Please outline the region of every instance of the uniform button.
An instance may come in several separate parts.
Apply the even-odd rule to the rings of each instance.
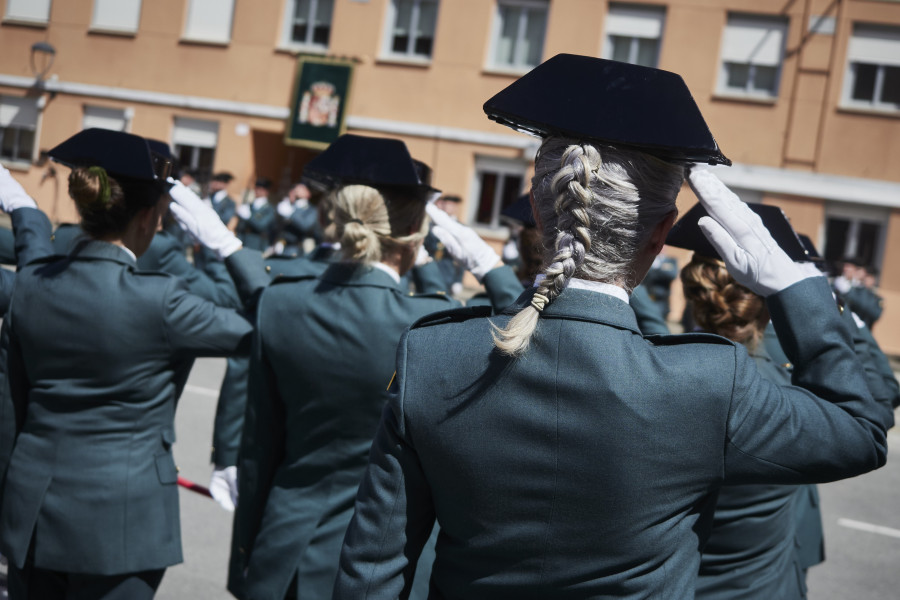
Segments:
[[[180,473],[180,468],[176,466],[176,473]]]
[[[265,270],[267,273],[271,272],[271,266],[267,265],[265,268]]]

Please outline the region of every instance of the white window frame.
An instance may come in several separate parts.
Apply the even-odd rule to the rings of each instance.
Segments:
[[[719,61],[719,74],[716,90],[718,95],[736,97],[774,100],[778,97],[783,67],[786,42],[790,23],[784,18],[779,16],[739,13],[730,13],[723,33]],[[742,89],[727,86],[728,72],[727,63],[746,64],[748,68],[747,86]],[[773,90],[752,87],[757,67],[775,67],[775,82]],[[748,52],[750,55],[747,60],[743,60]]]
[[[6,10],[4,16],[4,22],[8,22],[40,26],[48,24],[52,4],[52,0],[7,0],[6,5]]]
[[[27,159],[11,158],[0,157],[1,164],[17,167],[26,167],[36,160],[39,145],[41,120],[43,104],[34,98],[0,95],[0,107],[5,107],[0,109],[0,128],[6,129],[11,126],[17,130],[24,129],[33,131],[33,139],[31,151]],[[4,131],[0,136],[0,145],[4,136],[9,134]],[[33,120],[26,118],[33,115]],[[16,105],[18,109],[9,108]]]
[[[330,44],[333,31],[334,2],[332,2],[332,13],[329,19],[329,44],[317,44],[312,41],[314,27],[310,26],[307,27],[307,40],[302,42],[292,40],[292,32],[294,24],[294,16],[297,0],[286,0],[284,4],[284,11],[283,15],[280,48],[287,50],[301,50],[319,53],[323,53],[327,51]],[[314,17],[317,11],[319,0],[310,0],[310,5],[307,23],[313,26],[314,22]]]
[[[473,227],[494,233],[507,231],[500,221],[500,205],[502,198],[503,185],[498,185],[492,200],[492,214],[490,223],[481,223],[476,221],[481,193],[481,176],[485,173],[494,173],[505,179],[508,176],[520,177],[523,188],[527,188],[529,183],[527,178],[529,162],[519,159],[508,159],[491,156],[476,155],[475,160],[475,171],[470,190],[470,197],[473,201],[469,204],[467,213],[468,221]],[[520,195],[523,190],[517,191]]]
[[[82,129],[87,129],[93,127],[125,132],[130,131],[130,126],[135,111],[131,108],[115,108],[84,104],[83,108],[82,125]],[[111,126],[118,125],[118,127]]]
[[[887,242],[889,217],[891,210],[885,207],[877,207],[829,201],[825,205],[824,216],[819,237],[823,242],[820,250],[824,255],[828,242],[827,237],[827,221],[832,218],[850,221],[850,230],[848,234],[848,245],[843,250],[842,259],[847,256],[855,256],[859,240],[859,227],[861,223],[875,223],[880,224],[879,237],[877,241],[873,258],[873,265],[880,270],[883,264],[885,247]]]
[[[212,149],[212,162],[209,166],[209,171],[206,175],[211,176],[214,168],[216,155],[218,148],[220,125],[219,121],[205,120],[175,116],[170,147],[172,147],[176,157],[180,156],[182,147],[190,147],[191,158],[188,164],[181,164],[181,168],[199,168],[198,163],[201,149]]]
[[[612,37],[618,37],[631,38],[628,63],[637,64],[638,45],[640,39],[647,39],[656,41],[657,46],[653,64],[644,66],[658,67],[662,44],[662,38],[665,25],[666,11],[665,6],[627,4],[623,3],[610,3],[605,24],[605,28],[603,56],[608,59],[613,59],[613,50]]]
[[[128,34],[136,33],[139,29],[142,4],[142,0],[94,0],[90,31],[95,31]]]
[[[488,50],[488,57],[486,69],[497,72],[506,72],[514,74],[521,74],[527,72],[542,61],[546,39],[547,27],[549,23],[550,6],[548,0],[495,0],[494,13],[492,22],[491,39]],[[542,9],[545,14],[544,24],[545,28],[542,36],[540,54],[536,64],[531,64],[523,61],[521,56],[517,56],[511,64],[496,62],[497,47],[503,27],[501,15],[501,7],[526,8]],[[514,54],[518,55],[522,54],[520,43],[524,36],[527,26],[527,21],[524,17],[524,13],[520,13]]]
[[[186,10],[184,29],[182,37],[183,41],[223,45],[230,44],[234,22],[235,0],[188,0]],[[222,29],[212,32],[200,24],[209,21],[210,14],[218,15],[220,21],[219,25],[223,25]]]
[[[880,98],[884,79],[884,67],[900,67],[900,27],[858,23],[854,23],[852,34],[848,44],[845,74],[842,88],[841,107],[895,114],[900,112],[900,103],[881,102]],[[875,87],[871,101],[853,99],[852,95],[856,77],[857,64],[868,64],[877,66]]]
[[[415,54],[414,49],[417,39],[414,33],[418,28],[419,19],[421,14],[421,5],[425,3],[434,4],[437,16],[440,10],[440,0],[410,0],[413,4],[410,22],[410,33],[406,51],[402,52],[393,51],[393,41],[396,28],[398,15],[397,4],[398,0],[389,0],[386,14],[382,48],[382,57],[391,60],[397,60],[409,62],[430,63],[432,60],[436,37],[438,20],[436,16],[434,27],[431,52],[427,55]]]

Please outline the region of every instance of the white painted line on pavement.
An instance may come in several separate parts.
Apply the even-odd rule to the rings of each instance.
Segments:
[[[900,530],[853,520],[844,518],[839,518],[836,524],[849,528],[887,536],[890,537],[900,538]]]
[[[184,385],[184,391],[212,397],[218,398],[219,394],[219,390],[188,384]]]

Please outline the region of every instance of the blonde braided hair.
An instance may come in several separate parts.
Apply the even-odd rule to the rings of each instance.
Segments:
[[[513,317],[505,328],[494,327],[494,344],[505,354],[518,356],[525,352],[538,323],[540,313],[562,293],[574,276],[629,287],[633,278],[633,262],[655,226],[674,209],[674,202],[684,177],[684,168],[634,150],[627,150],[564,138],[549,137],[542,144],[535,161],[535,175],[532,181],[535,209],[542,224],[546,267],[531,304]]]

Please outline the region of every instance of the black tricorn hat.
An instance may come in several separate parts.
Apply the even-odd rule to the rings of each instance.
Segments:
[[[501,215],[520,223],[527,227],[536,227],[536,221],[534,217],[533,210],[530,199],[530,192],[522,195],[514,202],[501,211]]]
[[[731,165],[731,161],[722,154],[683,79],[675,73],[627,63],[571,54],[559,54],[538,66],[498,93],[484,104],[484,110],[489,118],[514,129],[542,136],[563,136],[615,146],[631,147],[669,161]]]
[[[48,155],[57,162],[73,168],[99,166],[113,176],[164,183],[171,171],[172,161],[152,150],[150,144],[145,138],[128,133],[97,128],[90,128],[75,134],[49,151]]]
[[[793,261],[810,261],[811,259],[796,233],[782,210],[776,206],[748,202],[747,206],[761,218],[763,223],[778,244]],[[701,204],[697,203],[672,227],[666,240],[667,245],[691,250],[704,257],[722,259],[703,233],[698,224],[699,219],[709,214]]]
[[[820,254],[816,248],[810,237],[804,234],[798,234],[798,237],[806,252],[809,260],[815,262],[820,262],[825,260]]]
[[[331,188],[351,184],[360,184],[373,186],[406,187],[434,190],[430,185],[430,169],[420,161],[413,160],[406,146],[401,140],[360,136],[351,134],[343,134],[319,155],[311,160],[304,168],[304,178],[323,187]]]

